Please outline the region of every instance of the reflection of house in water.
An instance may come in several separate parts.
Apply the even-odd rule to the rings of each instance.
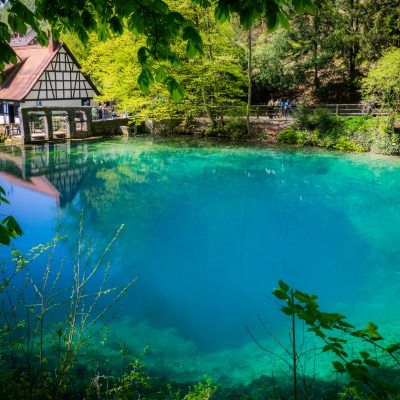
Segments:
[[[88,169],[88,160],[87,144],[77,144],[71,152],[71,143],[67,143],[51,144],[47,144],[30,148],[18,147],[9,147],[0,151],[0,176],[12,185],[19,186],[54,198],[57,205],[62,207],[71,202],[77,193],[86,173]]]

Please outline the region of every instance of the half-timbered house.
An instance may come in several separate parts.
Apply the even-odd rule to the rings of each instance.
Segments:
[[[0,124],[7,124],[18,123],[18,111],[20,107],[45,106],[74,106],[91,105],[94,96],[99,93],[89,77],[81,71],[81,67],[71,52],[65,44],[54,41],[50,39],[48,47],[42,47],[37,43],[34,33],[30,33],[23,37],[14,37],[10,43],[17,57],[17,63],[6,65],[1,77],[0,86]]]

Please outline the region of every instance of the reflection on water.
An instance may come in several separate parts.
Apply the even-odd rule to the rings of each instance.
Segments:
[[[120,303],[118,317],[109,322],[111,342],[125,340],[136,352],[149,345],[147,363],[162,373],[181,380],[196,379],[205,374],[225,380],[247,382],[280,367],[279,362],[257,348],[245,330],[246,325],[271,348],[277,347],[266,336],[255,316],[260,312],[273,331],[287,339],[287,323],[267,297],[278,279],[283,279],[301,289],[319,294],[324,308],[344,313],[357,322],[375,321],[393,333],[397,328],[396,307],[398,303],[400,260],[396,245],[400,239],[400,165],[396,159],[314,152],[298,152],[245,148],[197,146],[176,142],[153,142],[147,139],[133,139],[128,141],[82,142],[1,151],[0,184],[6,188],[11,200],[10,211],[20,222],[26,234],[16,244],[24,249],[53,237],[60,219],[63,233],[68,235],[62,255],[73,254],[81,210],[85,210],[85,233],[95,253],[101,250],[122,223],[125,229],[113,250],[111,279],[117,284],[132,276],[139,276],[138,283]],[[320,374],[331,374],[326,361],[320,359]]]
[[[88,157],[87,144],[74,145],[74,154],[71,154],[71,142],[56,144],[45,144],[41,146],[36,146],[28,148],[11,146],[3,148],[0,154],[0,176],[11,185],[27,189],[50,197],[54,199],[57,205],[62,207],[73,200],[78,191],[87,169],[87,163]]]

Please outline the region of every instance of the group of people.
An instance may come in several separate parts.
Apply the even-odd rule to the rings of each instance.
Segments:
[[[108,106],[104,104],[102,104],[98,107],[93,107],[92,110],[92,118],[93,120],[112,119],[118,117],[118,116],[112,106]]]
[[[274,116],[278,116],[285,117],[289,115],[297,105],[297,104],[296,100],[291,100],[293,101],[282,99],[270,99],[268,103],[268,114],[272,119]]]

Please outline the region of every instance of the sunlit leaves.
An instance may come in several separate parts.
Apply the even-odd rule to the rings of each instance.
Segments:
[[[373,105],[377,104],[385,108],[395,111],[400,111],[400,49],[396,48],[397,49],[392,49],[385,54],[369,72],[366,78],[363,79],[362,84],[362,91],[364,99]]]
[[[78,35],[83,42],[87,44],[90,32],[95,32],[101,41],[105,41],[113,35],[120,35],[126,27],[131,33],[145,36],[147,49],[146,60],[140,59],[143,70],[139,77],[140,87],[146,90],[156,80],[151,78],[153,63],[161,61],[168,61],[174,67],[179,66],[179,58],[174,52],[173,48],[176,43],[177,39],[186,42],[186,56],[190,58],[203,54],[203,46],[202,39],[198,31],[193,27],[192,22],[183,17],[181,13],[170,8],[170,4],[160,0],[138,0],[134,2],[119,0],[100,1],[90,0],[82,0],[74,2],[74,6],[69,7],[63,2],[48,0],[36,0],[35,5],[35,12],[30,10],[18,0],[11,0],[8,7],[8,25],[12,31],[24,34],[29,26],[38,32],[40,44],[44,44],[46,40],[45,34],[40,28],[39,21],[44,21],[50,25],[54,36],[58,36],[58,32],[70,32]],[[249,0],[245,2],[240,0],[219,0],[215,3],[208,0],[192,0],[198,7],[214,7],[216,18],[220,21],[226,21],[233,14],[238,15],[240,22],[245,29],[250,28],[255,21],[261,18],[265,19],[270,30],[274,29],[279,25],[288,27],[291,11],[302,12],[312,9],[311,0]],[[5,44],[10,40],[8,29],[4,29],[4,24],[0,29],[0,69],[6,62],[15,61],[13,53]],[[181,96],[180,86],[175,83],[174,79],[169,80],[165,77],[161,80],[166,84],[169,92],[173,94],[175,100]]]

